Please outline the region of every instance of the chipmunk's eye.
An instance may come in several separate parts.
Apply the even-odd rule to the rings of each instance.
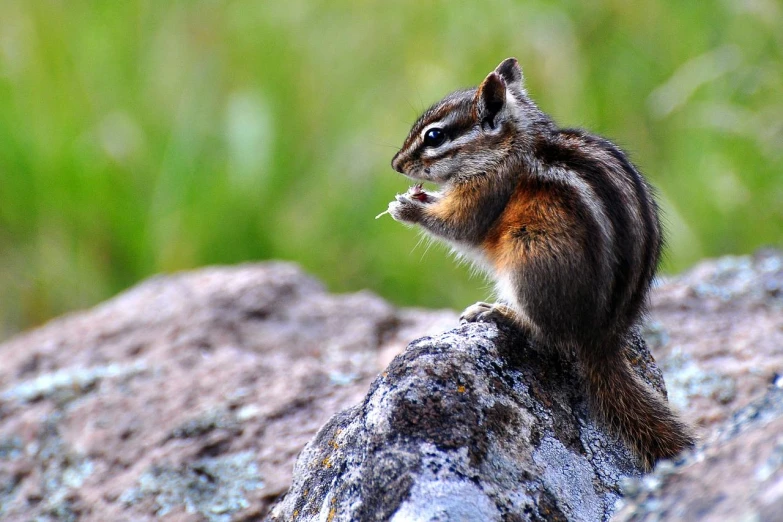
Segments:
[[[424,145],[428,147],[438,147],[443,144],[446,138],[446,134],[442,129],[438,128],[430,128],[426,133],[424,137]]]

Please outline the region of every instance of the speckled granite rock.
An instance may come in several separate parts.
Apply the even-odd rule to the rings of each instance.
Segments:
[[[653,473],[637,483],[628,484],[626,505],[614,519],[618,522],[647,522],[673,520],[724,522],[731,521],[780,522],[783,518],[783,378],[778,386],[774,386],[762,397],[733,415],[717,432],[709,434],[697,450],[676,466],[670,465],[661,466]]]
[[[360,401],[373,379],[412,338],[442,331],[456,324],[456,313],[396,309],[370,292],[334,296],[292,264],[270,263],[205,269],[150,280],[89,311],[68,316],[0,345],[0,521],[150,521],[154,520],[223,521],[260,518],[290,484],[295,457],[320,426],[336,412]]]
[[[375,378],[413,339],[445,332],[457,325],[457,313],[396,309],[369,292],[334,296],[291,264],[273,263],[208,269],[152,279],[94,309],[62,318],[0,345],[0,518],[4,521],[153,521],[245,521],[261,519],[291,484],[294,461],[304,446],[335,413],[355,405],[320,433],[355,424],[369,405],[362,402]],[[783,383],[783,259],[779,252],[767,251],[754,255],[705,261],[680,276],[665,278],[655,290],[646,338],[666,376],[670,398],[697,427],[704,444],[681,465],[663,467],[640,481],[623,481],[630,498],[621,515],[642,520],[728,520],[778,521],[782,479],[780,394],[769,388]],[[531,401],[575,415],[580,430],[590,429],[582,400],[546,403],[549,380],[569,379],[568,371],[545,373],[548,363],[542,358],[540,380],[519,403],[514,419],[530,419]],[[532,437],[533,442],[567,439],[567,459],[557,461],[544,479],[555,485],[565,462],[593,463],[611,447],[591,447],[580,461],[578,455],[588,439],[575,437],[573,424],[543,425],[555,438]],[[441,337],[418,340],[394,366],[404,379],[413,379],[430,359],[449,363]],[[400,519],[423,506],[437,512],[443,498],[434,496],[433,481],[412,485],[400,507]],[[494,486],[484,498],[458,479],[442,486],[444,491],[460,495],[487,513],[506,505]],[[526,425],[518,422],[486,444],[485,456],[518,448]],[[461,332],[476,340],[473,355],[489,355],[492,326],[474,325],[446,334],[448,340]],[[508,360],[506,380],[491,381],[494,389],[525,378],[522,361]],[[450,453],[460,466],[440,471],[454,477],[471,465],[470,457],[445,447],[432,452]],[[583,499],[598,498],[603,510],[618,493],[615,486],[597,493],[591,482]],[[450,400],[479,392],[467,380],[455,395],[446,379],[440,385]],[[342,473],[344,485],[356,483],[334,464],[322,469],[322,486],[329,474]],[[385,376],[371,389],[375,398],[391,392]],[[550,492],[542,490],[539,504],[551,520],[558,511],[546,507]],[[399,500],[400,480],[386,485],[387,494]],[[466,437],[480,432],[470,424],[455,422]],[[454,370],[481,371],[467,361]],[[483,405],[475,421],[493,416]],[[446,419],[464,410],[441,408]],[[623,462],[623,454],[610,455],[608,464]],[[517,399],[509,390],[501,404]],[[598,484],[615,484],[614,479],[599,478]],[[503,460],[496,468],[510,475]],[[329,446],[339,461],[339,449]]]
[[[779,374],[783,374],[783,257],[779,251],[765,250],[750,256],[729,256],[712,260],[705,260],[683,274],[665,279],[653,292],[650,319],[645,336],[666,377],[671,402],[683,411],[691,421],[705,434],[729,419],[731,414],[762,395]]]
[[[686,417],[696,424],[702,440],[693,453],[676,465],[664,465],[638,483],[628,483],[628,505],[616,516],[619,521],[662,521],[667,520],[780,522],[783,518],[783,359],[783,255],[777,250],[764,250],[752,256],[730,257],[704,261],[682,275],[666,279],[653,294],[653,306],[647,338],[665,373],[671,401],[681,407]]]
[[[290,492],[269,518],[274,521],[435,521],[608,520],[620,496],[620,482],[625,478],[641,475],[634,456],[615,438],[596,425],[588,410],[573,360],[530,345],[521,335],[486,324],[473,324],[433,338],[420,339],[409,346],[373,384],[362,404],[334,416],[299,456]],[[628,355],[643,378],[660,389],[662,380],[639,336]]]

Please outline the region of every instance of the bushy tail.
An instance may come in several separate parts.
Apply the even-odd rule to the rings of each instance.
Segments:
[[[614,433],[618,434],[633,451],[639,456],[645,468],[649,471],[659,459],[674,457],[683,450],[693,445],[695,438],[690,427],[680,419],[661,396],[649,386],[639,379],[629,365],[621,350],[613,351],[608,356],[600,359],[585,357],[584,364],[590,396],[598,413]]]

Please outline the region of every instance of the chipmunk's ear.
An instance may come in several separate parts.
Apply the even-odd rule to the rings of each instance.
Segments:
[[[497,71],[492,71],[485,79],[479,87],[476,96],[476,112],[482,126],[487,125],[492,128],[495,128],[496,117],[504,107],[506,99],[506,83]]]
[[[515,58],[508,58],[502,62],[496,67],[495,72],[501,76],[509,87],[513,87],[522,88],[523,75],[518,62]]]

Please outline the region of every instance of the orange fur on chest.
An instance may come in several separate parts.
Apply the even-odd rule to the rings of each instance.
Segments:
[[[515,268],[538,257],[555,254],[568,246],[575,223],[573,213],[568,211],[568,202],[560,189],[554,186],[522,181],[510,199],[501,215],[489,232],[481,247],[487,258],[499,273]]]
[[[450,223],[457,225],[464,223],[472,219],[475,212],[481,211],[476,205],[479,200],[477,193],[481,188],[467,183],[452,188],[446,197],[432,205],[430,212],[438,219],[446,223]]]

